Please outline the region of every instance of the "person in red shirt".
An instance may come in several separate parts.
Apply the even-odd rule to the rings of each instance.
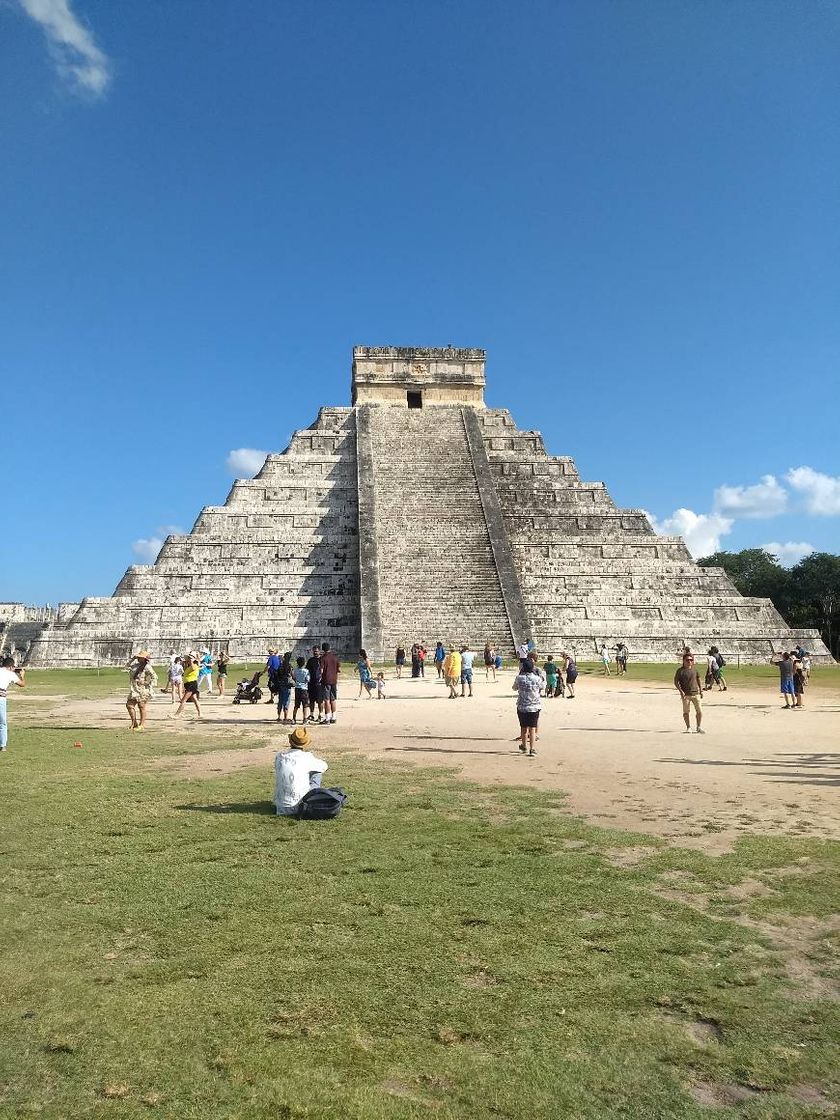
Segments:
[[[322,652],[320,661],[321,669],[321,692],[323,704],[323,714],[320,720],[321,724],[336,723],[337,682],[340,669],[338,658],[330,649],[329,643],[323,642],[321,648]]]

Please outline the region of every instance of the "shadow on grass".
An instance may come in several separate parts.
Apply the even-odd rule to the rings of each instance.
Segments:
[[[277,815],[273,801],[256,801],[251,802],[220,803],[214,804],[182,804],[174,806],[176,810],[224,814]]]
[[[661,758],[658,762],[690,765],[720,767],[742,767],[755,770],[757,774],[776,783],[805,784],[823,787],[840,786],[840,774],[835,771],[840,763],[840,753],[791,753],[779,753],[769,758],[732,761],[715,759]],[[767,767],[772,769],[758,769]]]

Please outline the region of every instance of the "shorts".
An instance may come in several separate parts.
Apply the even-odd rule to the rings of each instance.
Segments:
[[[279,690],[278,707],[284,709],[288,707],[291,696],[291,686],[285,685],[280,685]]]
[[[316,685],[309,688],[308,691],[309,705],[314,708],[320,702],[321,694],[321,689],[320,685]]]
[[[301,705],[308,706],[309,702],[309,694],[308,689],[296,687],[295,690],[295,705]]]
[[[196,681],[184,682],[184,686],[185,696],[190,695],[197,695],[199,690],[198,680],[194,680]]]
[[[517,714],[521,728],[537,728],[540,714],[540,710],[532,711],[524,711],[517,708]]]
[[[546,687],[548,691],[552,692],[556,689],[558,682],[557,677],[548,676],[546,679]]]
[[[321,688],[321,697],[323,702],[334,702],[337,698],[337,684],[332,684],[322,683]]]
[[[467,683],[472,685],[473,677],[473,668],[467,669],[462,669],[460,680],[462,684]]]
[[[698,693],[687,695],[682,695],[682,701],[683,715],[688,717],[692,704],[698,717],[702,710],[702,696]]]
[[[576,680],[578,675],[576,671],[568,671],[566,675],[566,679],[567,683],[573,685]]]
[[[780,690],[782,695],[786,694],[793,695],[795,694],[793,678],[787,678],[789,679],[782,680]]]
[[[396,658],[396,665],[401,667],[406,664],[406,660],[405,656],[401,656]]]
[[[217,670],[217,675],[220,677],[227,677],[227,666],[219,666]]]

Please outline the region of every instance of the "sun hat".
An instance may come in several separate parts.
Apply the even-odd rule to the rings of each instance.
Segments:
[[[151,660],[151,651],[144,649],[135,654],[135,659],[140,659]]]
[[[298,727],[288,735],[290,746],[295,747],[302,747],[308,745],[311,741],[308,731],[306,727]]]

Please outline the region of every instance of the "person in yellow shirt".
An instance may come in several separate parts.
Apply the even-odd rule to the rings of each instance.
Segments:
[[[176,717],[181,715],[187,702],[191,703],[195,706],[197,717],[201,718],[201,713],[198,698],[198,684],[200,664],[198,657],[191,653],[184,658],[183,688],[184,692],[178,708],[174,713]]]
[[[455,647],[451,646],[444,662],[443,668],[444,678],[449,687],[449,698],[456,698],[459,694],[461,679],[461,655]]]

